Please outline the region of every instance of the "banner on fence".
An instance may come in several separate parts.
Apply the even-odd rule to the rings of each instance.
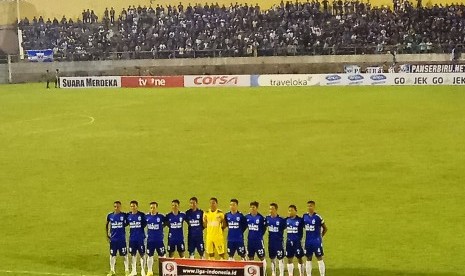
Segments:
[[[408,72],[411,73],[465,73],[465,64],[412,64],[408,65]]]
[[[140,87],[184,87],[184,76],[122,76],[121,79],[121,87],[131,87],[135,88]]]
[[[29,61],[36,62],[52,62],[53,60],[53,50],[51,49],[47,49],[43,50],[28,50],[26,51],[27,55]]]
[[[465,85],[465,75],[457,73],[432,74],[428,73],[415,74],[413,73],[381,73],[379,74],[357,74],[353,75],[335,74],[323,75],[323,79],[320,85]]]
[[[60,85],[60,88],[121,88],[121,76],[93,76],[91,77],[60,77],[59,81]]]
[[[263,264],[264,263],[256,261],[236,261],[214,260],[188,259],[166,258],[159,258],[159,275],[162,276],[265,276]]]
[[[255,75],[251,76],[251,86],[312,86],[319,85],[321,79],[320,75],[314,74],[275,74],[273,75]]]
[[[189,75],[184,77],[184,87],[225,87],[229,86],[234,87],[247,87],[251,86],[251,75]]]

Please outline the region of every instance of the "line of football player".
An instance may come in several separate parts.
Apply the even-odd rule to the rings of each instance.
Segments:
[[[180,201],[176,199],[171,202],[171,212],[165,215],[158,212],[158,202],[150,202],[150,212],[146,214],[138,210],[138,201],[130,201],[130,213],[121,212],[121,201],[114,201],[114,211],[108,214],[106,226],[107,237],[110,244],[110,271],[109,276],[115,275],[116,253],[124,257],[124,263],[126,275],[137,275],[137,255],[140,256],[141,275],[153,276],[153,268],[155,251],[162,258],[166,253],[164,241],[164,227],[168,228],[168,238],[167,249],[169,257],[173,257],[176,250],[183,259],[185,250],[183,222],[187,225],[187,240],[189,257],[194,258],[196,251],[203,260],[206,251],[209,258],[215,258],[215,251],[221,259],[225,259],[223,230],[227,229],[227,244],[226,248],[229,260],[234,260],[236,253],[243,260],[253,260],[255,255],[267,266],[265,257],[264,234],[268,229],[268,255],[271,261],[271,276],[276,276],[278,270],[280,276],[284,276],[284,257],[287,257],[287,270],[289,276],[294,276],[294,256],[298,261],[299,276],[311,276],[312,270],[312,256],[317,258],[319,271],[321,276],[325,275],[324,253],[322,239],[328,230],[322,217],[315,212],[315,201],[307,201],[307,212],[298,217],[296,205],[288,205],[288,217],[281,217],[278,213],[278,205],[274,203],[269,204],[269,215],[263,216],[258,212],[259,203],[255,201],[249,204],[250,212],[244,216],[238,209],[238,199],[230,199],[230,212],[224,213],[218,209],[218,201],[215,197],[210,199],[210,208],[205,212],[198,207],[198,200],[195,196],[189,199],[190,208],[185,212],[179,210]],[[131,272],[129,272],[129,259],[127,254],[126,233],[127,225],[129,229],[129,252],[131,256]],[[247,230],[247,246],[244,242],[244,237]],[[206,229],[206,245],[204,241],[204,229]],[[213,232],[218,227],[222,230]],[[283,238],[286,231],[286,239]],[[304,255],[306,260],[304,265]]]

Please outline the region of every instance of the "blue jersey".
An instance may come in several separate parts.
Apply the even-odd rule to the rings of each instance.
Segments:
[[[163,229],[165,222],[165,218],[163,214],[158,213],[153,215],[149,213],[147,215],[146,213],[147,229],[147,241],[163,241],[164,239],[164,234]]]
[[[143,241],[145,238],[145,233],[146,221],[145,214],[139,211],[135,214],[129,213],[127,215],[127,219],[130,230],[130,235],[129,240],[132,241]]]
[[[270,216],[267,216],[265,220],[266,221],[266,225],[268,229],[269,237],[269,243],[277,243],[282,244],[283,241],[284,231],[286,227],[286,220],[278,215],[278,216],[274,217]]]
[[[202,210],[198,209],[194,211],[190,209],[186,211],[185,215],[185,219],[188,225],[188,238],[203,238],[203,214],[204,212]]]
[[[287,235],[287,240],[290,241],[301,244],[300,243],[303,236],[303,221],[301,217],[297,216],[293,218],[289,217],[286,219],[286,223],[287,229],[286,227]]]
[[[251,214],[247,214],[246,217],[248,229],[249,230],[248,235],[248,241],[261,241],[263,240],[263,236],[266,230],[265,219],[260,213],[256,213],[258,214],[254,216]]]
[[[184,212],[180,212],[176,215],[171,212],[166,215],[166,221],[168,225],[169,231],[168,238],[168,242],[184,242],[183,224],[185,220],[186,216]]]
[[[247,221],[244,215],[240,212],[233,213],[229,212],[225,214],[225,219],[227,223],[228,229],[228,235],[227,240],[231,242],[235,242],[242,241],[244,240],[243,232],[247,229]]]
[[[110,241],[126,241],[126,233],[125,228],[127,225],[126,214],[122,212],[118,213],[112,213],[114,212],[107,214],[107,222],[109,223],[110,235]]]
[[[306,235],[306,244],[316,242],[321,242],[321,227],[323,223],[324,225],[324,221],[323,219],[319,214],[315,213],[311,215],[307,213],[303,215],[303,218]]]

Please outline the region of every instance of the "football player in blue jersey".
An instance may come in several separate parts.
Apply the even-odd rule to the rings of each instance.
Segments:
[[[263,237],[266,230],[265,218],[258,212],[259,203],[256,201],[250,202],[250,213],[246,215],[247,224],[248,226],[248,245],[247,243],[248,258],[253,261],[255,253],[263,263],[263,265],[266,269],[267,266],[266,263],[264,246]]]
[[[196,197],[192,197],[189,201],[190,205],[190,209],[186,211],[186,220],[188,227],[188,251],[190,259],[194,259],[196,249],[200,256],[203,260],[205,250],[204,246],[203,233],[204,226],[203,225],[203,216],[204,212],[198,208],[198,200]]]
[[[306,235],[305,242],[305,254],[307,258],[306,267],[307,275],[311,276],[312,264],[312,256],[315,255],[318,261],[319,272],[321,276],[325,276],[325,264],[323,260],[323,244],[322,240],[328,229],[323,218],[315,212],[315,207],[316,205],[314,201],[311,200],[307,202],[307,213],[303,215],[303,219],[305,230]]]
[[[275,203],[271,203],[269,208],[271,213],[265,219],[269,237],[268,242],[268,253],[271,260],[271,268],[272,276],[276,276],[276,259],[278,259],[279,273],[280,276],[284,276],[284,252],[283,243],[284,231],[286,227],[286,220],[278,215],[278,205]]]
[[[127,218],[128,224],[130,229],[129,246],[129,252],[132,257],[132,267],[131,276],[136,276],[137,274],[136,268],[137,264],[137,254],[138,252],[140,257],[141,273],[143,275],[145,275],[145,232],[146,222],[145,213],[138,211],[138,202],[134,200],[130,202],[130,208],[131,212],[128,213]]]
[[[121,201],[115,201],[113,205],[114,211],[107,215],[106,230],[106,235],[110,245],[110,273],[108,273],[108,276],[114,276],[115,274],[116,257],[119,251],[119,255],[124,257],[124,265],[127,276],[129,273],[129,268],[127,251],[126,238],[126,233],[125,228],[127,225],[126,214],[121,211]]]
[[[234,260],[234,256],[236,251],[241,258],[241,260],[245,260],[246,252],[244,242],[244,237],[243,233],[247,228],[247,221],[245,217],[238,209],[238,199],[230,199],[230,212],[225,214],[225,219],[226,225],[228,229],[227,244],[227,249],[229,260]]]
[[[286,230],[287,234],[286,245],[286,256],[288,259],[288,272],[289,276],[293,276],[294,267],[293,260],[294,257],[297,257],[298,261],[298,268],[300,276],[304,276],[303,261],[304,252],[301,244],[303,235],[303,223],[302,218],[297,215],[297,209],[295,205],[290,205],[288,210],[289,216],[286,220]]]
[[[147,256],[148,254],[147,263],[147,276],[152,276],[153,274],[154,255],[156,250],[159,257],[164,257],[165,254],[164,237],[163,227],[165,226],[165,215],[158,213],[158,203],[154,201],[150,203],[150,213],[146,214],[147,226]]]
[[[174,199],[171,204],[172,211],[166,215],[166,221],[169,229],[168,238],[168,251],[170,259],[174,256],[174,252],[177,251],[182,259],[184,256],[185,248],[183,228],[183,224],[186,217],[185,213],[179,211],[180,200]]]

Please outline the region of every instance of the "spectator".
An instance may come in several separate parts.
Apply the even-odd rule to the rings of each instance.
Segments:
[[[115,21],[115,11],[113,7],[111,7],[110,12],[110,23],[113,25]]]
[[[55,49],[59,58],[70,59],[101,59],[110,58],[113,53],[124,51],[126,53],[114,55],[120,58],[141,58],[149,56],[156,58],[166,58],[176,52],[175,56],[195,57],[202,56],[238,56],[316,54],[352,54],[356,48],[358,53],[381,53],[387,49],[409,53],[451,52],[454,44],[465,43],[465,28],[463,22],[465,5],[452,5],[415,8],[408,0],[393,0],[394,11],[384,6],[371,8],[371,3],[354,0],[333,0],[330,8],[328,0],[319,1],[314,0],[300,3],[284,2],[262,11],[258,5],[253,6],[232,3],[227,7],[219,4],[193,5],[184,6],[180,3],[176,6],[136,7],[132,5],[122,10],[115,22],[116,13],[113,7],[104,9],[103,18],[100,22],[94,11],[82,10],[82,20],[74,22],[63,17],[60,21],[56,20],[44,22],[43,17],[33,18],[31,22],[25,17],[18,25],[23,31],[23,46],[26,50],[45,48]]]

